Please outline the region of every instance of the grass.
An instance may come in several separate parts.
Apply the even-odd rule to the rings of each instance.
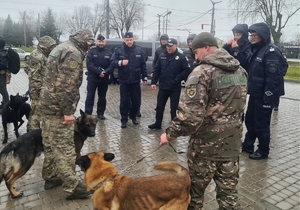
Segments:
[[[287,62],[289,63],[289,67],[287,72],[284,78],[287,80],[296,81],[300,81],[300,62]]]

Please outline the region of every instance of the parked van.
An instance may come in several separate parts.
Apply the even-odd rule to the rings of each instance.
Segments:
[[[148,59],[146,63],[147,68],[148,76],[150,79],[150,75],[153,71],[153,67],[152,65],[155,53],[155,51],[159,46],[160,48],[160,43],[159,41],[143,40],[135,40],[135,44],[141,47],[147,55],[148,57]],[[123,39],[107,39],[106,42],[106,47],[108,48],[113,52],[114,52],[116,48],[122,46],[123,44]],[[115,69],[114,74],[115,78],[117,78],[118,71],[119,70]]]

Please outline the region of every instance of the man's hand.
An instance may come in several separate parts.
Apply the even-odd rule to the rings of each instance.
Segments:
[[[122,65],[125,66],[127,65],[129,61],[127,60],[122,60]]]
[[[143,84],[147,84],[147,81],[145,80],[142,81]]]
[[[103,71],[102,71],[99,76],[102,78],[105,77],[105,73],[107,72]]]
[[[169,140],[168,142],[166,133],[163,133],[160,137],[160,145],[165,145],[169,143]]]
[[[64,122],[63,120],[62,124],[67,125],[72,125],[74,121],[75,120],[74,115],[64,115]]]
[[[237,41],[233,40],[231,44],[232,48],[238,47]]]
[[[151,85],[151,89],[156,90],[156,86],[157,85],[153,84]]]
[[[227,42],[227,44],[231,45],[234,40],[233,39],[229,39]]]

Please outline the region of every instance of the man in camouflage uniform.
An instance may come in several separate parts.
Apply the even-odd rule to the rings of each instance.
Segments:
[[[196,67],[190,75],[186,83],[185,91],[182,91],[179,105],[177,111],[177,115],[173,120],[170,126],[161,137],[161,144],[163,145],[180,136],[190,136],[189,144],[187,153],[189,170],[192,182],[191,185],[191,202],[188,209],[199,209],[203,208],[204,191],[213,178],[216,186],[217,199],[220,209],[241,209],[238,200],[236,187],[238,182],[239,162],[239,156],[241,151],[242,123],[241,118],[245,107],[247,92],[247,73],[239,64],[239,62],[230,55],[223,49],[218,49],[216,40],[210,33],[204,32],[195,37],[192,44],[192,48],[198,61],[201,61],[200,65]]]
[[[94,44],[94,39],[92,33],[88,30],[82,29],[69,36],[69,40],[57,46],[50,54],[47,61],[46,71],[40,96],[39,106],[41,110],[42,120],[42,133],[45,157],[43,166],[42,175],[45,180],[45,189],[51,189],[57,186],[62,185],[63,190],[66,194],[68,199],[86,198],[91,194],[86,191],[86,186],[79,181],[76,175],[75,168],[75,160],[76,158],[74,144],[74,115],[80,96],[79,91],[82,81],[83,68],[82,63],[90,46]]]
[[[56,45],[56,41],[49,36],[44,36],[40,38],[37,48],[31,53],[27,64],[24,69],[28,76],[29,80],[29,89],[31,101],[31,107],[32,109],[28,120],[27,129],[28,131],[40,128],[40,121],[41,121],[40,117],[39,110],[37,106],[42,85],[42,81],[46,69],[46,65],[47,59],[49,55],[52,50]]]

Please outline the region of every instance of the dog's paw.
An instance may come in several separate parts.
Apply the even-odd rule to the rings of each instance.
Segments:
[[[12,198],[18,198],[23,196],[23,193],[19,193],[15,195],[12,195]]]

